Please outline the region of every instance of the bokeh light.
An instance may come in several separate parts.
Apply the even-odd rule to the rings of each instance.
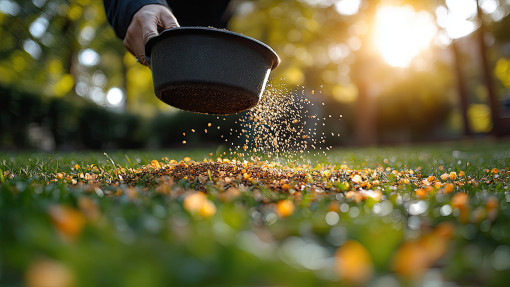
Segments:
[[[47,27],[48,29],[49,21],[44,17],[39,17],[30,25],[29,30],[29,31],[33,37],[38,38],[42,37],[46,31]]]
[[[89,95],[90,99],[100,105],[103,105],[105,100],[105,96],[104,92],[101,88],[97,87],[94,87],[90,90]]]
[[[476,23],[469,19],[472,17],[472,14],[467,8],[469,5],[465,7],[461,6],[446,7],[444,6],[438,6],[435,11],[437,20],[437,24],[442,28],[446,30],[447,35],[452,39],[456,39],[464,37],[470,34],[475,31],[477,27]]]
[[[91,49],[83,49],[79,54],[79,62],[83,65],[89,67],[97,65],[99,62],[100,58],[99,54],[95,51]]]
[[[19,12],[21,8],[20,7],[17,3],[9,0],[1,0],[0,3],[0,12],[13,16],[16,16]]]
[[[358,144],[362,134],[373,135],[374,143],[429,140],[462,135],[467,112],[459,104],[459,91],[454,56],[458,56],[460,69],[469,79],[466,84],[470,121],[475,133],[483,133],[498,127],[490,113],[493,95],[488,92],[481,98],[476,87],[494,83],[494,89],[497,101],[508,102],[510,85],[508,36],[510,0],[465,0],[421,1],[315,0],[281,1],[270,0],[265,1],[236,1],[232,3],[233,15],[228,24],[228,29],[254,38],[267,44],[278,53],[282,61],[278,69],[271,71],[270,84],[284,87],[292,92],[316,93],[314,104],[318,114],[343,114],[343,121],[338,125],[325,124],[320,133],[342,134],[343,138],[334,141],[333,145]],[[14,89],[29,90],[48,98],[80,96],[98,103],[110,112],[122,111],[149,118],[160,113],[171,113],[177,111],[159,101],[154,95],[150,69],[136,62],[135,58],[126,50],[105,17],[103,2],[98,0],[66,2],[54,0],[0,0],[0,20],[4,29],[0,50],[5,55],[0,64],[0,83]],[[485,25],[488,62],[488,71],[483,71],[477,31],[482,19]],[[500,104],[501,115],[506,115],[510,108]],[[453,54],[453,42],[459,48],[458,55]],[[487,74],[494,77],[493,82],[482,78]]]
[[[491,131],[492,125],[490,118],[491,114],[490,108],[485,104],[471,104],[467,111],[469,120],[470,126],[473,131],[477,133],[481,133]]]
[[[470,19],[476,16],[477,10],[477,5],[475,0],[446,0],[445,2],[451,14],[455,14],[465,19]]]
[[[335,2],[334,6],[337,12],[342,15],[352,15],[357,14],[361,5],[361,0],[338,0],[340,1],[335,1]]]
[[[39,58],[42,52],[42,50],[40,46],[34,41],[30,39],[28,39],[24,41],[23,48],[32,58],[37,59]]]
[[[124,98],[124,94],[120,88],[114,87],[109,90],[106,95],[106,100],[108,104],[112,106],[117,106],[115,107],[122,105]]]
[[[46,0],[32,0],[32,2],[36,7],[40,8],[44,7],[42,6],[48,1]]]

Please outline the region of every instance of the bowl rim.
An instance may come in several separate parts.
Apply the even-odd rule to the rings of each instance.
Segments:
[[[280,64],[280,59],[276,52],[268,45],[256,39],[234,32],[228,30],[209,27],[175,27],[162,31],[158,36],[150,37],[145,46],[145,50],[146,56],[150,58],[152,48],[161,40],[176,35],[191,35],[195,34],[202,35],[210,35],[219,36],[225,38],[231,38],[245,42],[250,46],[260,51],[272,61],[271,70],[275,69]]]

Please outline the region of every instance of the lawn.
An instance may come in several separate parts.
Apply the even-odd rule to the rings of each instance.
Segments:
[[[465,286],[505,286],[510,278],[510,147],[510,141],[473,141],[381,148],[337,148],[319,155],[293,158],[282,157],[263,160],[263,154],[250,154],[241,159],[228,156],[220,150],[111,151],[92,153],[60,153],[0,152],[0,286],[266,286]]]

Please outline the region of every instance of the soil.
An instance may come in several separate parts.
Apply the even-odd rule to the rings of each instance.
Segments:
[[[203,83],[185,83],[181,84],[173,84],[156,92],[156,94],[160,100],[172,106],[183,110],[200,113],[213,114],[231,114],[240,112],[248,109],[256,105],[259,100],[259,96],[240,88],[219,84]]]

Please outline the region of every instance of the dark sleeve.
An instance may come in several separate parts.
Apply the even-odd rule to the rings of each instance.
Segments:
[[[229,19],[231,15],[231,11],[228,8],[230,0],[167,0],[168,5],[170,6],[174,15],[181,26],[211,26],[217,28],[226,28]]]
[[[166,5],[166,2],[163,0],[103,0],[105,9],[106,16],[109,22],[114,29],[118,37],[122,39],[124,38],[128,27],[134,14],[142,7],[146,5],[153,4],[157,4]]]

